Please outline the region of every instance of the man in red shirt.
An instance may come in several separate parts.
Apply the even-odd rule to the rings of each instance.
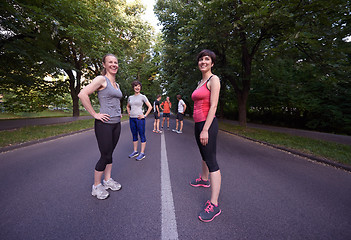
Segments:
[[[164,124],[165,120],[166,118],[167,120],[167,130],[171,129],[169,127],[170,110],[172,105],[170,101],[168,96],[167,96],[165,101],[160,104],[160,106],[163,111],[163,119],[161,127],[163,129]]]

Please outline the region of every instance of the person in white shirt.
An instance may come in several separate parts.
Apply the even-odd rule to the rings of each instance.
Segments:
[[[181,99],[181,95],[178,94],[177,96],[178,104],[178,110],[176,118],[176,128],[171,130],[174,132],[181,134],[183,129],[183,119],[185,112],[187,106],[186,106],[185,102]],[[179,129],[178,131],[178,127],[179,125]]]

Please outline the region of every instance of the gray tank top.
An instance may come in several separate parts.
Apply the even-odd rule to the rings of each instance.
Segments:
[[[100,105],[100,113],[106,114],[110,115],[110,119],[107,123],[112,124],[120,122],[121,116],[121,114],[120,101],[122,97],[122,93],[119,87],[118,89],[117,89],[113,87],[109,79],[105,76],[104,76],[106,80],[107,84],[106,88],[102,89],[103,90],[98,91],[98,97]]]

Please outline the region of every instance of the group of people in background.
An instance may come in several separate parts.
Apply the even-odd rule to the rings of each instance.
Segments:
[[[170,100],[169,96],[167,96],[165,101],[161,103],[160,104],[161,97],[162,99],[161,95],[157,95],[157,99],[155,100],[153,105],[155,121],[154,120],[154,125],[153,132],[158,133],[162,133],[163,129],[164,131],[164,127],[165,121],[167,124],[167,130],[170,130],[170,117],[172,104]],[[176,125],[175,129],[172,129],[172,131],[178,133],[182,133],[183,125],[183,120],[186,108],[186,106],[185,102],[181,99],[181,95],[177,95],[178,105],[176,117]],[[163,114],[163,118],[160,130],[160,113],[162,109]]]
[[[95,166],[94,177],[94,181],[91,194],[99,199],[106,199],[109,195],[108,189],[116,192],[122,188],[121,184],[111,178],[112,162],[112,156],[115,148],[118,142],[121,130],[121,112],[120,101],[122,98],[122,93],[118,83],[116,81],[116,76],[118,69],[118,61],[116,56],[112,54],[107,54],[102,58],[103,69],[102,74],[94,78],[92,82],[80,91],[78,96],[86,109],[95,119],[94,130],[100,152],[100,158]],[[201,173],[199,177],[190,182],[190,186],[199,187],[211,188],[211,197],[205,204],[203,211],[201,211],[198,217],[201,221],[210,222],[221,213],[218,201],[221,184],[221,174],[216,157],[216,145],[218,129],[218,124],[215,115],[219,98],[220,82],[219,77],[211,73],[214,65],[216,56],[211,50],[204,50],[199,53],[197,59],[198,67],[202,74],[202,78],[199,82],[191,97],[194,102],[194,109],[193,116],[195,124],[194,131],[197,144],[202,158],[201,169]],[[129,123],[133,141],[133,151],[128,158],[135,158],[139,161],[145,158],[146,139],[145,134],[145,119],[153,109],[155,119],[153,132],[157,133],[161,133],[167,123],[167,130],[170,130],[170,116],[172,104],[168,96],[164,102],[160,103],[162,96],[158,95],[152,106],[147,97],[141,93],[142,85],[139,81],[133,81],[131,85],[135,94],[128,97],[127,110],[129,117]],[[176,127],[172,131],[178,133],[183,133],[183,119],[187,107],[180,95],[177,95],[178,104],[176,118]],[[93,108],[89,96],[97,90],[100,107],[99,114]],[[160,130],[160,121],[161,109],[163,112],[163,119]],[[140,153],[138,150],[138,144],[139,136],[141,144]],[[144,103],[147,107],[146,113],[143,110]]]

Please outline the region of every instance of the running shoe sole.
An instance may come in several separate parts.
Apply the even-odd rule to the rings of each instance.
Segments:
[[[93,194],[92,192],[92,196],[97,197],[97,199],[102,200],[107,199],[110,195],[105,196],[107,197],[102,197],[102,198],[97,196],[97,194]]]
[[[105,190],[111,189],[110,190],[114,191],[118,191],[122,189],[122,186],[117,189],[114,189],[109,186],[107,186],[106,185]]]
[[[195,184],[197,185],[190,183],[191,186],[196,187],[202,187],[209,188],[210,187],[210,183],[209,185],[199,184]]]
[[[133,158],[139,155],[139,153],[135,153],[137,154],[127,156],[130,158]]]
[[[120,184],[119,183],[118,187],[114,188],[108,185],[103,185],[106,191],[107,190],[109,189],[113,191],[118,191],[122,189],[122,185]]]
[[[136,161],[140,161],[144,159],[146,156],[144,156],[140,158],[136,158]]]

